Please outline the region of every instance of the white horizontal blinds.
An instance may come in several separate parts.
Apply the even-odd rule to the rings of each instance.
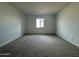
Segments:
[[[36,18],[36,28],[44,28],[44,19],[42,18]]]
[[[41,27],[44,28],[44,20],[45,19],[41,18]]]
[[[40,19],[38,18],[36,18],[36,28],[40,28]]]

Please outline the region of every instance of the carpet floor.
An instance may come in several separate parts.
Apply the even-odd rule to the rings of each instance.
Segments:
[[[26,35],[22,37],[11,42],[0,48],[0,56],[3,57],[79,57],[79,47],[77,47],[70,43],[66,41],[55,35]]]

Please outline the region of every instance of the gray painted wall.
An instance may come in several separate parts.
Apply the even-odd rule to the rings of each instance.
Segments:
[[[26,27],[25,27],[27,35],[29,33],[35,34],[34,33],[47,34],[54,34],[55,32],[55,20],[54,16],[50,16],[46,15],[47,16],[40,16],[43,17],[45,20],[45,27],[43,28],[39,28],[41,29],[36,28],[36,17],[41,17],[39,16],[27,16],[25,21],[26,23]]]
[[[79,47],[79,3],[76,2],[75,4],[75,2],[71,4],[67,7],[62,10],[57,16],[57,24],[56,22],[57,26],[57,30],[56,31],[57,35],[58,35],[64,39]]]
[[[24,16],[20,13],[18,12],[20,11],[18,11],[7,3],[2,3],[1,1],[0,6],[0,47],[6,44],[19,37],[23,34],[24,34],[24,29],[22,27],[24,26],[23,23]]]

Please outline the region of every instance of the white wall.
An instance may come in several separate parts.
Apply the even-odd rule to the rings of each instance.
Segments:
[[[23,22],[23,17],[25,16],[21,15],[22,14],[18,12],[20,11],[18,11],[10,5],[7,3],[2,3],[1,1],[0,6],[0,47],[6,44],[19,37],[23,34],[23,30],[25,29],[22,29],[23,24],[22,20]]]
[[[57,26],[57,30],[56,31],[57,35],[58,35],[64,39],[79,47],[79,3],[76,2],[75,4],[75,2],[71,4],[67,7],[62,10],[57,16],[57,24],[56,22]]]
[[[54,34],[55,32],[55,20],[54,16],[49,16],[45,15],[47,16],[40,16],[43,17],[45,20],[45,27],[40,29],[36,28],[36,17],[41,17],[39,16],[27,16],[26,19],[26,27],[25,27],[27,35],[29,33],[35,34],[34,33],[47,34]]]

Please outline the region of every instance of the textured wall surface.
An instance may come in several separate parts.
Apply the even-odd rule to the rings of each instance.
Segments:
[[[58,35],[64,39],[79,47],[79,3],[73,3],[71,4],[62,10],[57,16],[57,24],[56,22],[57,26],[57,30],[56,31],[57,35]]]
[[[11,5],[7,3],[2,3],[1,1],[0,6],[0,47],[6,44],[15,39],[19,37],[23,34],[23,28],[22,30],[23,25],[22,22],[23,24],[22,20],[23,22],[23,17],[25,16],[20,15],[22,14],[18,12],[20,11],[15,10],[17,9],[11,6]]]
[[[39,28],[41,29],[36,28],[36,17],[41,17],[39,16],[27,16],[26,19],[27,17],[26,22],[26,26],[25,30],[26,28],[26,33],[33,33],[34,35],[34,33],[47,34],[54,34],[55,32],[55,17],[53,16],[49,16],[45,15],[47,16],[40,16],[45,19],[45,27],[43,28]]]

